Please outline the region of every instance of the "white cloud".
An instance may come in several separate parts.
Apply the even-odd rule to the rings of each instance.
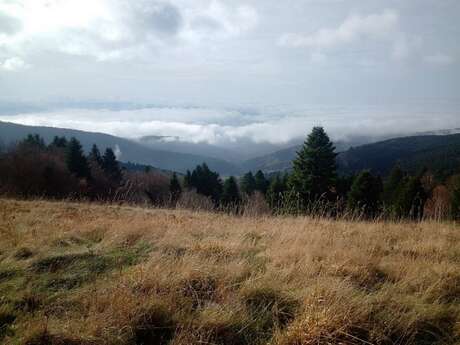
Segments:
[[[446,54],[440,53],[436,53],[438,54],[427,56],[425,57],[425,61],[428,63],[435,65],[445,66],[454,63],[455,59],[451,56]]]
[[[386,10],[379,14],[372,14],[367,16],[355,15],[350,16],[341,24],[336,28],[323,29],[311,34],[304,34],[292,33],[281,36],[279,43],[284,46],[317,48],[322,49],[331,48],[352,43],[361,38],[376,39],[388,38],[390,34],[397,32],[399,17],[398,13],[393,10]]]
[[[122,156],[122,152],[119,146],[120,145],[116,145],[114,151],[115,157],[116,155],[117,160],[120,160]]]
[[[28,125],[68,128],[107,133],[133,139],[145,136],[157,136],[178,137],[181,141],[197,143],[204,142],[221,146],[227,146],[236,143],[284,145],[294,140],[304,138],[313,126],[323,125],[334,140],[342,140],[355,135],[374,137],[403,135],[420,131],[455,128],[460,127],[459,112],[439,104],[421,104],[411,109],[395,107],[389,110],[376,107],[298,107],[265,108],[250,114],[233,110],[174,108],[154,108],[131,110],[64,109],[39,113],[27,113],[0,117],[0,121],[8,121]]]
[[[189,45],[209,39],[224,39],[238,35],[253,28],[257,24],[258,16],[255,9],[246,5],[230,5],[218,0],[207,1],[185,0],[138,0],[134,1],[114,0],[64,0],[51,2],[44,0],[19,0],[16,6],[0,7],[9,11],[8,16],[9,20],[23,27],[21,32],[12,31],[12,24],[4,25],[6,30],[16,34],[7,40],[0,40],[0,47],[12,51],[33,52],[54,51],[72,55],[91,56],[101,60],[135,57],[149,59],[153,55],[167,46],[174,48],[179,45],[181,50]]]
[[[30,67],[25,61],[18,57],[11,57],[13,58],[9,58],[4,61],[0,63],[0,69],[4,69],[3,70],[12,72],[17,71],[22,69],[26,69]]]

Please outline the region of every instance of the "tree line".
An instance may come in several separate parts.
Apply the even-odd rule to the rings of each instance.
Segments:
[[[460,219],[460,175],[454,175],[439,184],[426,169],[414,176],[395,166],[388,177],[384,178],[366,170],[351,176],[338,176],[337,171],[335,147],[322,127],[315,127],[305,141],[292,165],[292,172],[265,174],[261,171],[247,173],[239,178],[232,176],[223,178],[204,163],[182,176],[172,173],[169,177],[148,167],[129,163],[124,168],[111,148],[106,148],[102,154],[95,143],[86,155],[81,144],[76,138],[55,137],[48,145],[39,135],[29,135],[23,140],[0,154],[0,193],[19,197],[78,198],[106,201],[122,201],[153,204],[157,206],[203,208],[211,210],[222,210],[240,213],[252,205],[265,213],[280,214],[305,214],[338,217],[346,216],[372,219],[381,217],[395,219],[420,219],[427,217]]]
[[[266,176],[262,171],[245,173],[238,181],[235,177],[230,177],[222,181],[217,173],[211,172],[205,163],[185,175],[183,186],[185,190],[192,190],[211,199],[216,206],[239,205],[256,194],[261,195],[273,214],[305,214],[341,217],[345,216],[369,219],[381,218],[390,219],[408,219],[417,220],[427,217],[460,219],[460,175],[455,175],[439,184],[426,168],[414,176],[402,170],[399,165],[395,166],[388,177],[384,178],[367,170],[351,176],[339,176],[337,172],[335,147],[322,127],[315,127],[307,138],[293,163],[291,173],[277,173]]]
[[[81,144],[76,138],[56,137],[48,144],[38,134],[29,134],[26,138],[6,149],[0,155],[0,193],[4,195],[27,198],[31,197],[86,199],[96,201],[122,201],[139,202],[148,201],[159,204],[167,202],[170,198],[168,186],[169,178],[155,172],[128,171],[121,166],[112,148],[106,148],[102,153],[95,143],[87,155]]]

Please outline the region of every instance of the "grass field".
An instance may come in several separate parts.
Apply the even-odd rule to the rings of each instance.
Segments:
[[[299,218],[250,218],[184,211],[157,210],[127,207],[39,201],[31,202],[0,200],[0,343],[34,345],[139,344],[214,344],[225,345],[258,344],[284,345],[357,344],[460,344],[460,227],[450,223],[368,223]]]

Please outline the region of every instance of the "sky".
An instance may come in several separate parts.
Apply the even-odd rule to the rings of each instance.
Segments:
[[[283,145],[303,136],[315,125],[322,125],[337,139],[353,135],[396,135],[426,130],[460,127],[460,21],[460,0],[450,0],[124,0],[0,0],[0,120],[33,125],[46,125],[98,131],[133,138],[145,135],[177,136],[185,141],[206,142],[225,146],[238,141]]]

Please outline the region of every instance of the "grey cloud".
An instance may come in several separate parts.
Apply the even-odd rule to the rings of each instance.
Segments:
[[[179,8],[170,3],[157,2],[154,2],[145,7],[144,6],[142,13],[139,13],[142,23],[145,27],[154,29],[154,31],[164,34],[173,35],[177,34],[183,26],[183,17],[181,12]]]
[[[4,13],[0,12],[0,34],[12,35],[20,31],[22,27],[21,21]]]

